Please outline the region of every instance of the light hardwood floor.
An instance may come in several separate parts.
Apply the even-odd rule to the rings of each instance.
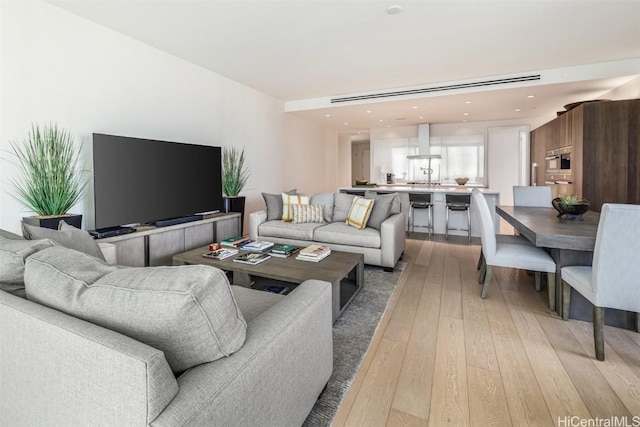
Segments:
[[[564,321],[548,309],[546,291],[535,292],[533,277],[514,269],[496,268],[487,299],[481,300],[476,265],[480,250],[480,246],[409,239],[403,259],[407,265],[363,363],[334,421],[334,426],[444,426],[448,425],[497,426],[521,425],[536,426],[569,426],[569,417],[579,420],[625,417],[630,425],[640,413],[640,334],[605,326],[606,362],[595,360],[591,324],[574,320]]]

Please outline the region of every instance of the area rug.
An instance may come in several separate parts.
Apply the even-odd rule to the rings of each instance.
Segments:
[[[371,343],[376,330],[387,305],[396,287],[402,271],[407,263],[399,262],[393,272],[384,272],[382,268],[370,266],[365,266],[364,273],[364,285],[361,291],[352,301],[335,323],[333,329],[333,371],[326,388],[321,395],[303,425],[309,427],[330,426],[344,397],[349,389]]]

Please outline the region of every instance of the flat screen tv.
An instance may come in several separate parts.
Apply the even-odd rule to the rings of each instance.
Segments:
[[[222,210],[221,147],[207,146],[101,134],[93,133],[94,194],[95,206],[95,228],[102,229],[125,225],[151,223],[156,221],[190,216],[201,213]]]

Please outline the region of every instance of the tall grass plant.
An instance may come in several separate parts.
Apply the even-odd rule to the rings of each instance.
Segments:
[[[223,193],[228,197],[237,197],[246,185],[250,175],[248,165],[244,162],[246,161],[244,148],[240,149],[233,147],[225,146],[222,150],[222,185]]]

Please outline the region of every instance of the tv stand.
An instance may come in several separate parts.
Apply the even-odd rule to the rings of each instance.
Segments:
[[[192,215],[190,216],[183,217],[161,220],[155,221],[154,225],[159,228],[161,227],[165,227],[180,224],[197,221],[203,220],[203,215]]]
[[[108,237],[102,240],[116,245],[117,259],[117,264],[135,267],[166,265],[172,265],[173,255],[240,235],[240,213],[221,213],[220,214],[206,215],[199,220],[160,227],[154,226],[138,226],[130,233]]]

